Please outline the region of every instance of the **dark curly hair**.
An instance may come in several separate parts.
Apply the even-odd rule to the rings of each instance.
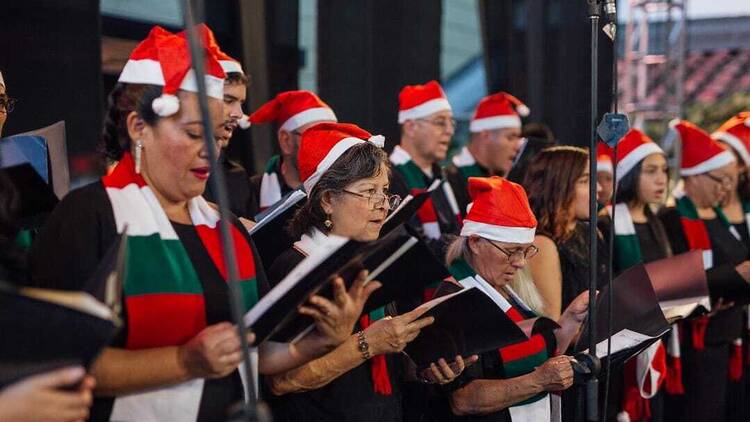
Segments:
[[[151,85],[118,83],[109,94],[108,103],[101,136],[101,148],[106,158],[112,161],[119,161],[125,152],[130,151],[131,145],[131,140],[128,133],[127,120],[128,114],[134,111],[148,124],[154,126],[160,118],[152,109],[152,101],[161,95],[162,87]]]
[[[323,223],[328,217],[321,205],[323,196],[327,193],[339,193],[350,184],[362,179],[379,176],[382,169],[382,164],[388,163],[388,157],[382,149],[369,142],[365,142],[352,147],[336,160],[328,170],[323,174],[310,193],[305,203],[295,214],[287,226],[287,231],[296,240],[315,227],[326,233]]]

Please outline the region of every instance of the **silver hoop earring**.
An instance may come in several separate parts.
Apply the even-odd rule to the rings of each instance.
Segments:
[[[135,164],[135,172],[136,174],[140,174],[141,170],[141,165],[142,153],[143,145],[141,141],[137,139],[135,147],[135,154],[134,158]]]

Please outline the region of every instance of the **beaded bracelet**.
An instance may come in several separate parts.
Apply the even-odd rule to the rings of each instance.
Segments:
[[[371,357],[371,355],[369,351],[369,345],[366,340],[364,331],[359,331],[357,334],[358,344],[358,348],[362,355],[365,360],[369,360]]]

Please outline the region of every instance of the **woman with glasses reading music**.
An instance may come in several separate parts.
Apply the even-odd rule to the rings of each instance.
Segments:
[[[573,371],[569,357],[562,355],[578,331],[587,313],[588,299],[587,292],[574,299],[557,321],[561,328],[543,330],[526,341],[481,354],[479,362],[468,369],[447,387],[452,414],[446,419],[466,421],[551,421],[551,402],[549,392],[565,390],[573,384]],[[446,261],[459,283],[470,281],[478,285],[499,305],[498,312],[504,312],[516,322],[543,314],[540,297],[531,280],[521,278],[520,270],[537,255],[538,249],[533,244],[537,221],[530,208],[524,189],[519,185],[496,176],[491,178],[469,178],[468,185],[473,202],[459,237],[449,245]],[[523,291],[517,288],[525,284]]]
[[[333,351],[322,357],[285,374],[268,377],[267,382],[272,392],[279,397],[272,406],[277,421],[398,421],[402,420],[399,382],[403,376],[402,363],[396,354],[402,351],[406,344],[415,338],[423,327],[432,323],[432,318],[421,318],[421,309],[397,316],[394,307],[389,305],[361,317],[350,338]],[[382,136],[374,136],[352,124],[320,123],[306,130],[302,136],[298,157],[300,177],[309,196],[306,203],[297,211],[290,224],[290,232],[298,241],[275,261],[268,274],[273,284],[277,283],[307,256],[322,244],[330,234],[361,241],[371,241],[377,239],[389,210],[395,208],[400,201],[400,197],[388,194],[389,180],[388,158],[382,150]],[[463,370],[464,362],[459,358],[451,366],[442,360],[422,375],[429,380],[441,383],[448,382]],[[378,287],[378,282],[371,282],[364,287],[365,295]],[[333,285],[344,282],[338,278]]]
[[[660,215],[675,254],[701,249],[712,300],[712,311],[710,315],[693,319],[682,324],[679,338],[682,389],[684,394],[667,398],[667,416],[676,420],[695,421],[717,421],[732,420],[731,415],[737,410],[727,405],[727,386],[742,373],[742,354],[739,355],[739,374],[735,369],[737,356],[733,349],[734,342],[743,335],[743,315],[741,306],[733,306],[732,301],[745,290],[750,279],[750,264],[747,247],[733,235],[731,224],[720,207],[722,201],[737,184],[732,179],[737,177],[736,158],[732,153],[698,127],[687,121],[675,121],[669,126],[681,140],[682,156],[680,173],[684,180],[684,195],[676,200],[676,206],[663,210]]]

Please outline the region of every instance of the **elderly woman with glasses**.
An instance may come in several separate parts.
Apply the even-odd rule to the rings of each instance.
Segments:
[[[302,421],[402,421],[401,393],[398,382],[405,376],[398,353],[419,334],[421,328],[432,323],[433,317],[420,318],[422,309],[398,316],[392,304],[361,317],[350,338],[330,353],[290,372],[266,378],[270,389],[278,397],[273,404],[275,420]],[[296,213],[289,227],[292,236],[299,239],[292,248],[277,258],[269,273],[272,284],[280,280],[305,258],[326,242],[327,236],[341,236],[360,241],[371,241],[377,239],[389,210],[397,206],[401,198],[389,194],[389,177],[388,158],[381,149],[382,137],[374,136],[354,125],[337,123],[320,123],[306,130],[302,136],[298,157],[300,176],[309,199]],[[464,362],[459,357],[451,366],[442,359],[421,375],[431,382],[447,383],[463,370]],[[368,294],[379,286],[377,282],[370,282],[364,288],[362,294]],[[339,278],[334,284],[343,282]]]
[[[545,330],[531,336],[530,340],[481,354],[478,363],[469,368],[447,386],[451,411],[450,420],[514,421],[519,420],[551,421],[551,400],[549,392],[566,390],[574,382],[570,357],[561,355],[576,335],[587,312],[588,298],[586,293],[578,296],[562,314],[558,321],[560,328]],[[543,307],[532,281],[521,277],[521,271],[538,251],[533,244],[537,222],[531,210],[524,190],[521,186],[496,176],[489,178],[470,178],[468,186],[473,201],[459,237],[449,247],[446,259],[459,283],[477,285],[498,303],[503,305],[497,312],[504,312],[515,321],[537,317]]]

